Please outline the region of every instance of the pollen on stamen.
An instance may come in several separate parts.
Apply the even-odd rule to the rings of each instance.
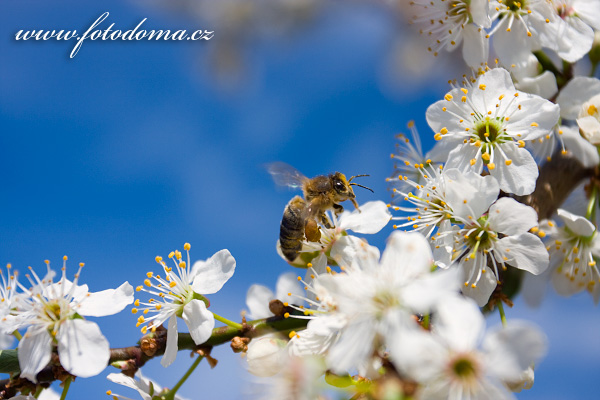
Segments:
[[[151,287],[152,285],[149,279],[145,279],[144,281],[144,285],[148,286],[146,287]]]
[[[189,251],[191,248],[191,244],[189,243],[185,243],[184,246],[184,250]]]
[[[284,315],[284,319],[285,317],[286,319],[290,317],[290,315],[287,311]]]
[[[512,160],[509,159],[505,161],[505,164],[508,166],[512,164]]]

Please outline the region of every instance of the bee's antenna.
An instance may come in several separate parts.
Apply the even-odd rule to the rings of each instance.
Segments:
[[[355,185],[353,186],[358,186],[366,189],[372,192],[373,194],[374,192],[371,188],[355,183],[348,183],[352,186]],[[367,175],[358,175],[361,176],[369,176]]]
[[[355,178],[360,177],[371,176],[367,174],[362,174],[360,175],[356,175],[351,177],[348,181],[349,183]]]

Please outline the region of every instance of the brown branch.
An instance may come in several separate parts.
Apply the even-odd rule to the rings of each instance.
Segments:
[[[586,168],[582,166],[575,156],[571,154],[564,155],[557,151],[549,162],[546,162],[542,167],[536,185],[535,191],[531,195],[517,197],[517,200],[532,207],[537,211],[539,220],[548,219],[553,215],[572,191],[579,184],[586,178],[590,178],[595,176],[596,172],[594,168]]]
[[[195,351],[209,348],[230,342],[235,337],[252,338],[275,332],[287,333],[293,330],[302,329],[306,327],[308,321],[304,319],[292,318],[285,318],[280,316],[246,322],[242,323],[242,330],[226,326],[213,329],[211,337],[201,345],[195,344],[189,333],[178,333],[178,351],[186,350]],[[149,360],[164,354],[166,345],[167,330],[161,326],[154,332],[143,337],[137,345],[123,348],[115,348],[110,350],[109,365],[115,365],[128,375],[132,375]],[[60,366],[58,356],[54,353],[51,363],[36,375],[38,383],[44,385],[64,377],[66,372]],[[18,374],[20,370],[18,362],[17,350],[5,350],[0,352],[0,373]],[[2,393],[14,393],[24,386],[30,387],[33,385],[24,379],[18,378],[18,382],[14,379],[0,382],[0,400],[5,398]]]

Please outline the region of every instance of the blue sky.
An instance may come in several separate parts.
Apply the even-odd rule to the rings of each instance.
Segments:
[[[200,23],[166,11],[126,2],[25,1],[7,0],[0,3],[0,163],[4,192],[0,199],[1,229],[0,260],[22,270],[30,265],[40,271],[46,258],[58,266],[64,253],[70,257],[69,272],[74,274],[78,261],[87,263],[81,278],[95,291],[118,286],[126,280],[135,285],[141,283],[147,270],[155,270],[154,258],[191,242],[193,259],[204,259],[227,247],[238,261],[235,276],[210,300],[216,312],[235,319],[243,307],[246,290],[253,282],[274,286],[278,274],[291,270],[274,252],[283,208],[293,193],[277,190],[262,165],[277,160],[288,162],[310,176],[338,170],[348,174],[370,173],[363,183],[376,192],[357,191],[360,201],[390,198],[384,180],[392,171],[393,134],[403,131],[409,119],[416,119],[427,149],[433,138],[423,119],[427,106],[443,96],[449,76],[435,76],[427,86],[392,93],[383,87],[381,72],[397,33],[389,17],[378,9],[354,5],[334,7],[299,33],[277,40],[255,40],[250,32],[244,49],[246,74],[241,84],[222,90],[208,66],[220,29],[216,25],[214,41],[169,43],[139,42],[86,42],[74,60],[68,57],[74,42],[15,42],[14,33],[21,29],[84,29],[104,11],[110,11],[109,20],[125,30],[147,17],[146,26],[159,29],[207,29]],[[587,295],[564,299],[551,294],[539,310],[531,310],[519,301],[507,316],[527,318],[543,326],[551,340],[549,354],[538,367],[534,389],[518,397],[526,399],[594,398],[600,387],[597,377],[600,365],[600,318]],[[243,362],[225,346],[214,351],[221,364],[212,372],[204,363],[181,392],[191,398],[200,390],[209,398],[236,399],[251,379],[243,372]],[[99,321],[113,348],[132,344],[139,338],[134,316],[126,312]],[[104,379],[106,373],[92,379],[78,379],[71,389],[70,398],[104,398],[107,388],[134,397]],[[160,377],[160,384],[172,386],[191,362],[182,352],[174,368],[164,369],[155,361],[143,369],[150,377]],[[369,241],[382,247],[391,227]],[[493,314],[488,321],[493,325],[499,321]]]

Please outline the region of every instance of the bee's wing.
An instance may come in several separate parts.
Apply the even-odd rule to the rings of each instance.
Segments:
[[[301,189],[304,183],[308,178],[296,169],[290,165],[283,162],[274,162],[266,165],[267,170],[271,175],[276,184],[281,186],[285,186],[294,189]]]

